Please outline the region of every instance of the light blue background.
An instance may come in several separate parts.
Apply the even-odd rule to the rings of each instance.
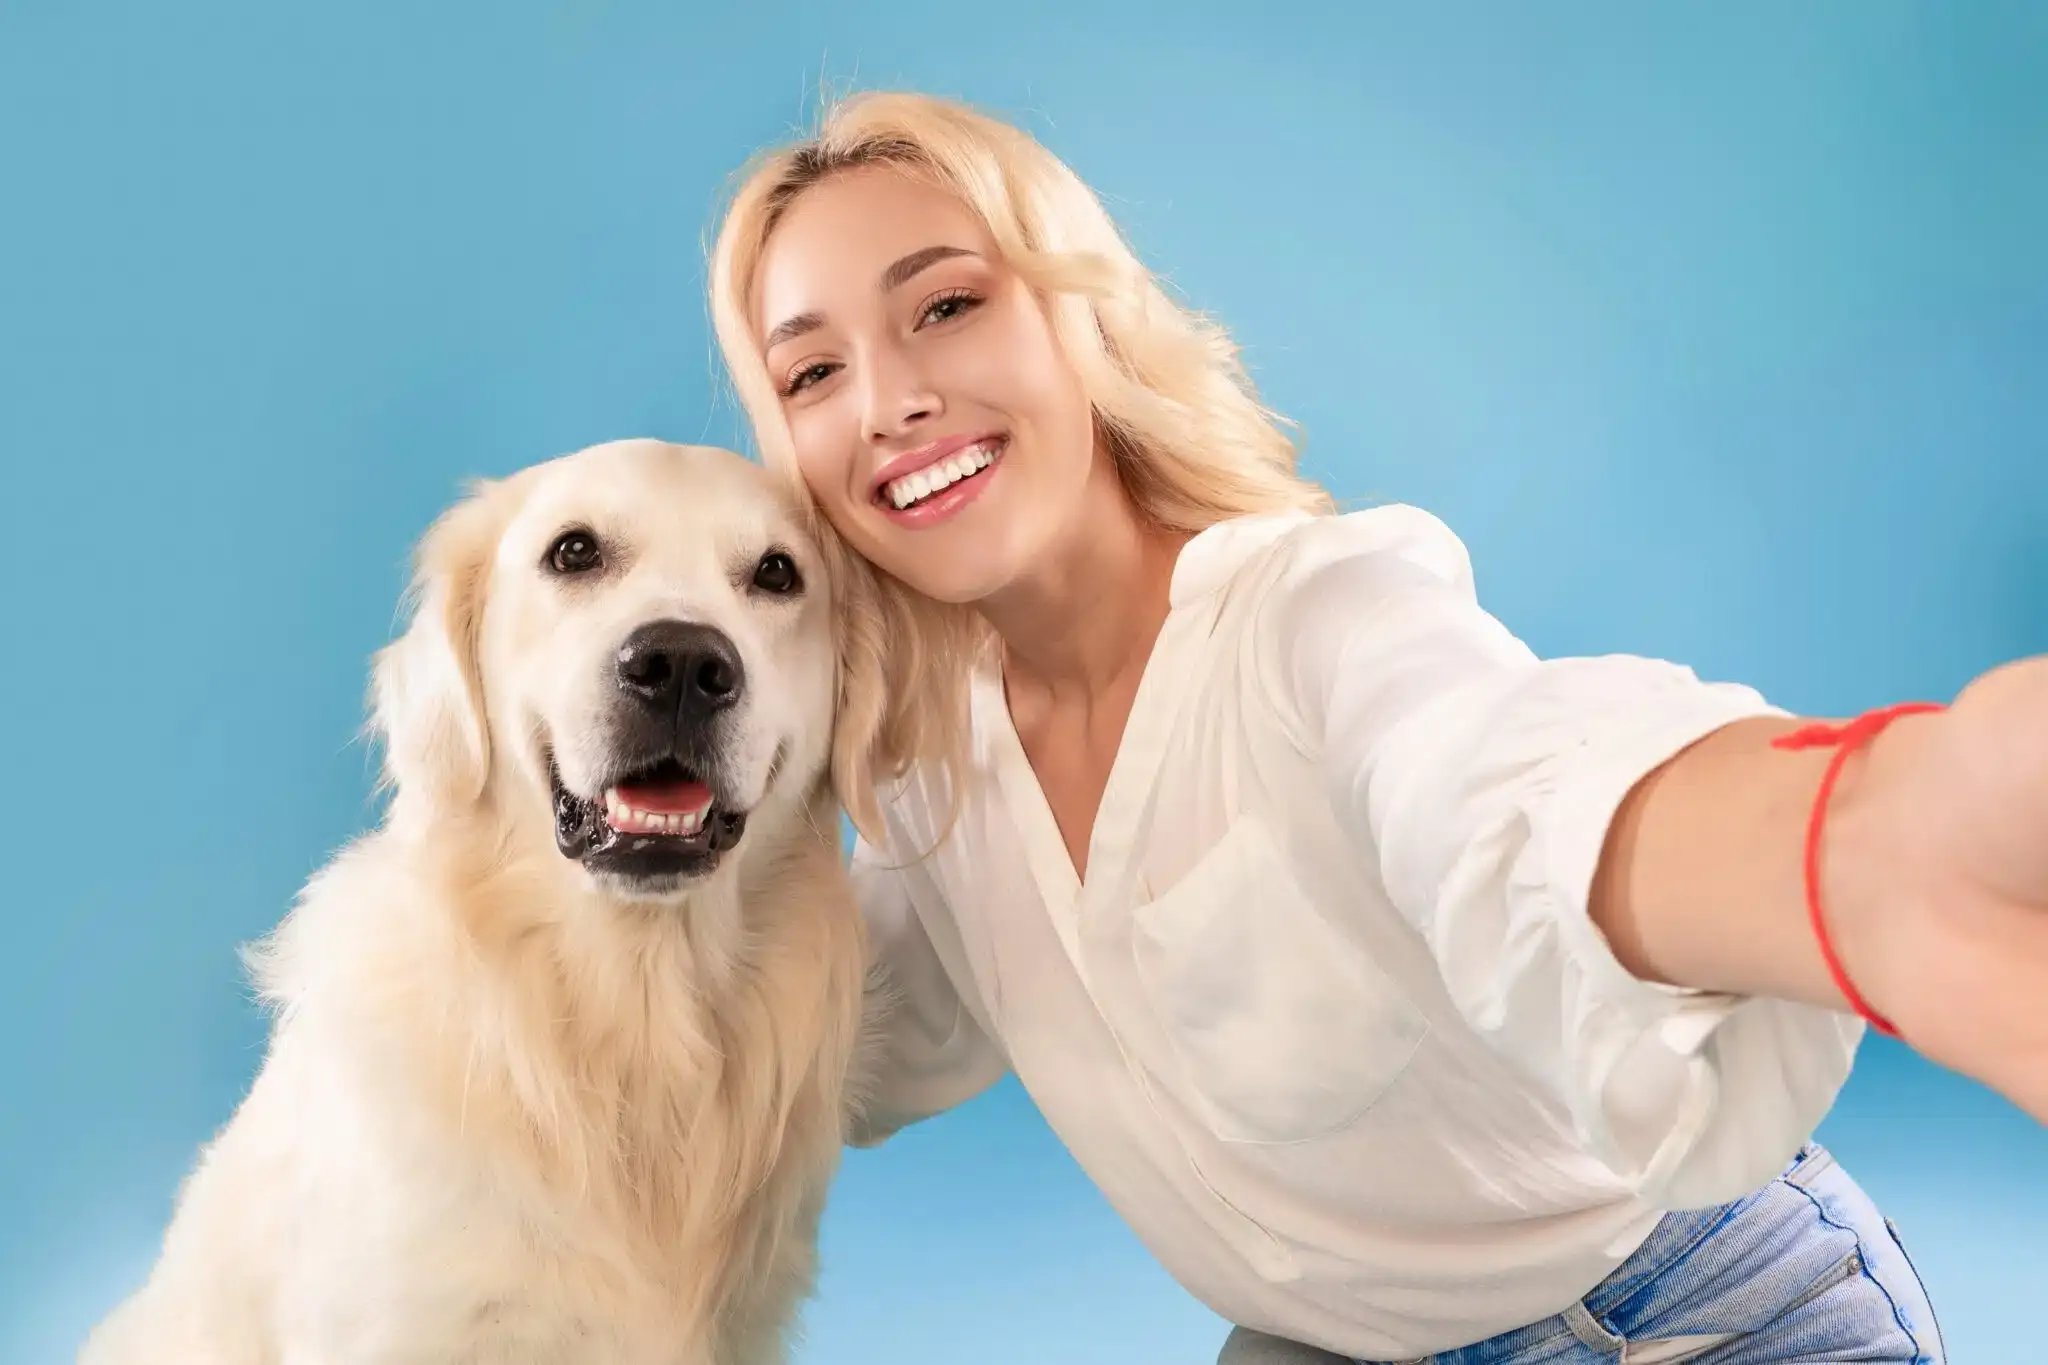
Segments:
[[[56,1361],[145,1268],[181,1170],[235,1101],[260,1052],[232,949],[274,922],[303,878],[368,818],[368,755],[353,745],[368,653],[388,636],[408,543],[463,480],[621,434],[733,440],[731,409],[712,406],[700,245],[715,187],[749,150],[804,118],[822,79],[922,86],[1023,116],[1109,198],[1143,253],[1236,328],[1273,403],[1303,421],[1314,468],[1343,494],[1426,504],[1468,538],[1488,604],[1541,650],[1660,652],[1822,713],[1952,689],[1994,661],[2048,647],[2048,10],[2027,4],[1393,5],[1115,3],[829,5],[779,0],[750,19],[690,17],[712,7],[600,0],[419,5],[5,1],[0,13],[0,451],[5,466],[7,784],[0,791],[6,978],[0,1013],[0,1362]],[[1163,1276],[1093,1194],[1015,1087],[851,1160],[833,1210],[807,1362],[1207,1362],[1222,1327]],[[1931,1284],[1959,1363],[2036,1359],[2048,1212],[2048,1131],[1878,1039],[1822,1132],[1899,1221]]]

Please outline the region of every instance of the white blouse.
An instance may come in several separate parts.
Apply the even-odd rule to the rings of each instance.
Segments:
[[[903,994],[864,1144],[969,1099],[1012,1070],[1080,1165],[1178,1282],[1229,1321],[1350,1356],[1397,1360],[1454,1348],[1562,1312],[1627,1257],[1664,1210],[1720,1203],[1768,1183],[1812,1133],[1848,1075],[1863,1025],[1830,1009],[1664,988],[1626,974],[1587,915],[1588,888],[1611,816],[1636,780],[1694,741],[1737,718],[1782,713],[1746,687],[1705,683],[1675,664],[1624,656],[1541,661],[1477,604],[1465,546],[1429,514],[1396,505],[1340,516],[1244,517],[1204,531],[1183,549],[1172,580],[1170,613],[1144,672],[1078,879],[992,676],[976,681],[971,768],[958,823],[934,852],[945,795],[918,773],[887,795],[887,848],[856,844],[853,867],[878,950]]]

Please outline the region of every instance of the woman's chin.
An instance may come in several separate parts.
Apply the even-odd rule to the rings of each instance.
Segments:
[[[976,607],[997,596],[1019,576],[1004,564],[997,546],[984,541],[979,545],[963,543],[955,553],[934,546],[919,546],[919,553],[882,554],[871,558],[873,564],[923,598],[945,606]]]
[[[898,575],[906,585],[923,597],[939,604],[960,607],[978,607],[1000,593],[1004,583],[991,581],[980,565],[972,571],[963,573],[929,569]]]
[[[1011,538],[984,522],[971,529],[962,526],[952,533],[934,534],[929,531],[905,531],[887,524],[863,527],[862,543],[855,547],[871,565],[928,599],[945,605],[976,606],[999,594],[1025,574],[1017,556],[1008,552]]]

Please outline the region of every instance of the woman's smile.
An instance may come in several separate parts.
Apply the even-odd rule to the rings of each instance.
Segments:
[[[946,438],[884,463],[873,482],[873,499],[894,524],[913,529],[924,528],[948,520],[980,496],[994,477],[1008,445],[1007,435]]]

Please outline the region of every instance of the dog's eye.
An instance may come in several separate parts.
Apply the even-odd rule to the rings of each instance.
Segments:
[[[578,530],[564,533],[551,545],[547,561],[548,567],[558,574],[577,574],[587,572],[600,566],[602,559],[600,547],[595,536],[586,531]]]
[[[763,556],[757,566],[753,581],[756,589],[776,595],[790,595],[802,587],[801,577],[791,556],[781,551],[773,551]]]

